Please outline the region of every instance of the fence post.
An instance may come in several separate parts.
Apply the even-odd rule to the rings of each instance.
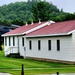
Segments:
[[[22,63],[22,66],[21,75],[24,75],[24,65]]]
[[[59,72],[57,72],[57,75],[59,75]]]

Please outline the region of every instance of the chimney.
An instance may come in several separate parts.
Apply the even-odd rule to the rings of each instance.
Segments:
[[[28,25],[26,21],[26,27]]]
[[[42,19],[39,19],[39,24],[42,22],[40,20]]]
[[[55,23],[55,22],[51,20],[47,21],[49,22],[48,25],[51,25],[49,24]]]
[[[32,20],[31,26],[32,25],[34,24]]]

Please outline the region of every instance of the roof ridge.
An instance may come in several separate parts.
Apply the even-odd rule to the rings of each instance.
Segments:
[[[23,33],[23,34],[27,34],[39,29],[47,25],[48,25],[49,22],[45,22],[47,23],[42,24],[31,29]]]

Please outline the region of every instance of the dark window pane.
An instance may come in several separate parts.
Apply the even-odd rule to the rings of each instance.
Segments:
[[[10,40],[10,36],[9,38],[9,47],[11,43]]]
[[[60,51],[60,40],[57,40],[57,51]]]
[[[24,46],[24,38],[22,38],[22,46]]]
[[[51,50],[51,40],[48,40],[48,50]]]
[[[29,48],[31,51],[32,47],[32,43],[30,39],[29,44]]]
[[[41,48],[41,42],[42,41],[38,40],[38,50],[42,49]]]

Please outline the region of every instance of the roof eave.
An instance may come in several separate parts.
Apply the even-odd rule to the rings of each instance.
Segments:
[[[68,32],[68,34],[71,34],[75,32],[75,30],[71,30],[73,31]]]
[[[58,36],[67,35],[71,35],[67,33],[62,33],[60,34],[52,34],[42,35],[38,35],[26,36],[23,37],[41,37],[52,36]]]
[[[9,34],[7,35],[1,35],[2,37],[9,36],[20,36],[24,34]]]

